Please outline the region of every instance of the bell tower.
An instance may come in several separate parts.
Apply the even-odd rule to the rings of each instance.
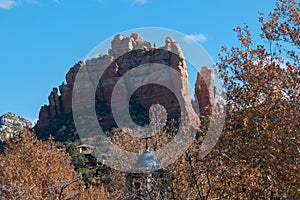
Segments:
[[[148,150],[147,139],[146,140],[146,150],[140,155],[136,161],[134,166],[135,172],[126,174],[126,200],[148,200],[152,199],[159,200],[168,200],[168,174],[166,170],[162,169],[159,161],[155,155]]]

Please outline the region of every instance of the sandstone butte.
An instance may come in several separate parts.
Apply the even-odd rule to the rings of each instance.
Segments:
[[[109,49],[107,54],[88,60],[79,62],[72,67],[66,75],[66,84],[59,85],[59,88],[53,88],[48,98],[50,104],[42,106],[39,113],[39,118],[36,127],[38,137],[45,139],[51,134],[58,140],[67,140],[76,135],[76,130],[72,121],[72,92],[76,75],[81,67],[86,72],[79,78],[81,85],[87,93],[94,90],[97,86],[97,91],[95,97],[95,101],[104,102],[110,102],[111,95],[115,85],[122,76],[129,70],[142,64],[151,63],[157,63],[166,65],[171,67],[179,72],[181,76],[180,84],[182,85],[180,92],[184,101],[184,108],[188,112],[193,109],[188,89],[188,83],[187,66],[185,62],[183,53],[179,44],[170,37],[166,38],[164,46],[157,48],[152,46],[150,42],[144,41],[141,35],[134,33],[129,37],[119,34],[115,36],[111,43],[111,49]],[[158,103],[166,107],[169,119],[178,117],[180,110],[178,110],[178,102],[172,92],[159,85],[148,85],[135,91],[131,98],[135,102],[147,110],[153,103]],[[213,71],[206,67],[202,67],[202,69],[197,75],[197,79],[195,85],[195,92],[194,96],[198,100],[197,103],[193,102],[193,107],[202,110],[206,107],[215,104],[215,96],[214,75]],[[114,121],[111,115],[103,116],[99,116],[99,122],[104,129],[114,126]],[[99,67],[109,65],[100,80],[94,80],[98,78]],[[89,106],[89,102],[78,102],[82,109]],[[69,121],[63,121],[65,115],[70,117]],[[126,95],[126,83],[124,89],[124,93],[119,95]],[[132,79],[137,79],[140,77],[132,77]],[[99,84],[94,86],[95,81]],[[171,77],[169,81],[173,81]],[[208,114],[203,111],[203,114]],[[63,137],[64,134],[68,136]]]

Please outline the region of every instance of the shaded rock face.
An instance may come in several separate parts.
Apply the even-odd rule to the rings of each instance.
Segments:
[[[3,150],[3,142],[7,139],[13,137],[14,134],[18,134],[21,130],[25,129],[29,129],[33,127],[33,125],[31,121],[24,118],[20,116],[17,116],[12,113],[9,112],[1,116],[0,117],[0,152],[4,151]]]
[[[142,37],[135,32],[129,37],[120,34],[115,36],[111,43],[111,48],[106,55],[101,56],[83,62],[79,62],[69,70],[66,76],[66,84],[59,86],[59,92],[57,88],[53,88],[48,98],[50,104],[42,106],[39,116],[38,122],[36,126],[37,136],[43,139],[47,139],[51,133],[57,140],[64,140],[72,138],[76,138],[76,131],[73,123],[72,112],[72,92],[75,82],[75,77],[78,84],[76,86],[80,87],[83,95],[89,95],[96,89],[95,99],[97,116],[101,127],[105,130],[117,126],[111,113],[110,104],[113,89],[119,80],[125,73],[138,66],[149,63],[156,63],[168,66],[180,73],[181,79],[179,82],[181,88],[179,92],[183,99],[185,111],[189,112],[192,108],[188,89],[187,68],[180,45],[171,38],[166,38],[165,46],[158,48],[152,48],[150,43],[143,41]],[[178,102],[172,91],[160,85],[154,84],[148,84],[137,89],[130,98],[130,106],[130,113],[145,113],[145,121],[140,124],[147,123],[148,111],[151,105],[158,103],[165,106],[168,112],[168,119],[176,119],[180,117],[180,107]],[[77,100],[76,107],[82,109],[90,109],[91,102]],[[206,95],[204,90],[200,87],[196,87],[196,92],[197,98],[202,95]],[[99,67],[108,66],[101,77],[99,78]],[[124,89],[120,95],[127,95],[128,84],[124,83]],[[143,76],[133,76],[132,81],[137,81]],[[77,76],[79,68],[82,72]],[[174,81],[171,76],[169,82]],[[136,116],[140,120],[143,116]],[[206,100],[199,102],[205,104]],[[68,127],[63,129],[61,127]]]
[[[100,79],[97,92],[96,93],[96,100],[105,101],[110,105],[112,93],[115,86],[121,77],[132,69],[144,64],[153,63],[166,65],[177,71],[181,75],[181,79],[177,80],[167,76],[157,77],[158,78],[162,78],[172,86],[179,85],[179,89],[178,93],[183,97],[183,102],[186,102],[184,110],[192,109],[188,107],[189,97],[188,91],[186,89],[188,84],[186,74],[185,72],[186,68],[183,58],[181,58],[177,55],[169,51],[162,49],[151,49],[149,50],[137,50],[131,51],[118,58],[109,66]],[[181,111],[180,105],[173,92],[168,88],[158,84],[146,84],[136,90],[135,91],[130,98],[132,107],[131,113],[134,113],[136,106],[134,105],[138,105],[142,108],[140,113],[133,117],[141,121],[134,121],[141,125],[149,122],[148,111],[152,105],[157,104],[163,105],[168,112],[167,120],[176,119],[180,119]],[[103,118],[100,124],[104,129],[111,126],[116,127],[112,114]],[[128,96],[127,91],[130,91],[130,87],[134,87],[132,84],[124,82],[122,85],[122,93],[118,94],[117,98],[123,96]],[[140,79],[145,79],[147,74],[140,73],[139,76],[132,76],[130,80],[131,82],[136,83],[140,82]],[[123,107],[121,104],[120,109]],[[144,121],[140,119],[144,118]],[[108,106],[109,110],[110,106]]]

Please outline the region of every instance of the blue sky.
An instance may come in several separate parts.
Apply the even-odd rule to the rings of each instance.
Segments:
[[[258,40],[259,29],[258,12],[268,13],[274,6],[274,0],[261,1],[257,0],[212,0],[208,1],[194,0],[174,0],[170,1],[164,0],[0,0],[0,82],[1,87],[0,106],[0,115],[9,111],[26,117],[32,120],[36,120],[41,106],[47,103],[47,98],[52,88],[60,85],[65,79],[65,75],[76,62],[86,57],[90,51],[102,41],[115,34],[131,29],[143,27],[159,27],[172,29],[190,35],[200,43],[217,63],[221,45],[231,46],[236,44],[235,34],[232,30],[235,26],[247,23],[252,31],[254,40]]]

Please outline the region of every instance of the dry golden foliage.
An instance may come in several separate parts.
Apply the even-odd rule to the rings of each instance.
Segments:
[[[219,140],[218,144],[209,155],[203,159],[199,155],[199,144],[195,142],[181,159],[168,167],[169,177],[169,199],[199,199],[203,200],[214,199],[300,199],[300,64],[299,23],[300,4],[293,0],[277,0],[275,9],[266,18],[262,13],[259,19],[262,25],[262,45],[254,45],[248,26],[236,28],[237,38],[240,43],[240,47],[233,47],[229,49],[223,46],[218,69],[225,84],[226,91],[227,111],[226,125],[224,133]],[[127,142],[130,138],[116,140],[120,146],[138,152],[143,145],[137,141]],[[125,140],[127,144],[137,144],[137,150],[131,146],[126,147]],[[163,140],[159,146],[163,146],[167,140]]]
[[[299,41],[300,25],[299,20],[300,4],[293,0],[278,0],[275,8],[266,19],[261,13],[260,20],[262,27],[261,39],[267,39],[266,45],[253,46],[250,32],[247,26],[243,28],[237,27],[236,30],[241,47],[233,47],[228,51],[225,47],[221,48],[224,53],[220,55],[219,72],[224,80],[227,93],[227,101],[230,108],[228,113],[226,134],[219,144],[223,155],[228,156],[227,166],[232,172],[226,179],[234,183],[230,191],[242,191],[240,198],[252,199],[256,198],[273,199],[277,197],[289,199],[300,199],[300,157],[299,153],[300,139],[300,61],[298,56],[300,52],[300,45]]]
[[[27,131],[24,131],[7,142],[4,156],[0,154],[0,199],[50,199],[54,200],[75,199],[107,199],[106,194],[103,188],[96,189],[92,188],[86,189],[81,177],[75,172],[74,168],[71,164],[71,157],[63,150],[58,150],[55,143],[51,137],[47,143],[37,139],[34,135]]]

